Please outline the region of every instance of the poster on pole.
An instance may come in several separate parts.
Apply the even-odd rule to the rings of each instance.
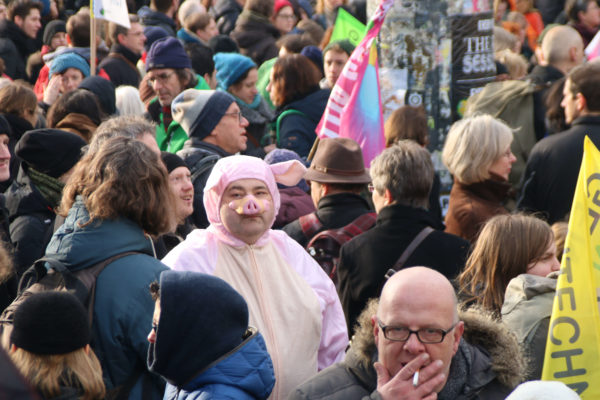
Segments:
[[[129,29],[130,27],[127,4],[125,0],[92,0],[91,13],[92,18],[103,19],[117,24]]]

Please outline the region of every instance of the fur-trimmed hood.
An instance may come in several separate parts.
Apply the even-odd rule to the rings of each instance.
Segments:
[[[513,388],[523,381],[525,376],[526,365],[522,350],[514,334],[502,323],[492,318],[490,314],[478,308],[471,308],[459,312],[459,317],[464,323],[465,327],[463,337],[464,341],[483,350],[488,353],[492,364],[491,368],[502,385]],[[364,381],[373,381],[366,376],[375,374],[372,365],[376,357],[377,350],[375,345],[371,317],[377,313],[378,300],[372,299],[359,317],[351,343],[351,349],[348,356],[355,358],[366,375],[358,378]]]

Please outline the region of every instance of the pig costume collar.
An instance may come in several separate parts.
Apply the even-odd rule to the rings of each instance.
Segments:
[[[242,246],[247,245],[227,231],[220,218],[219,207],[223,193],[232,182],[242,179],[258,179],[265,183],[272,197],[275,213],[270,225],[271,227],[280,208],[280,196],[277,187],[277,182],[289,186],[293,186],[298,183],[306,171],[303,164],[295,160],[268,165],[260,158],[242,155],[235,155],[222,158],[215,164],[204,188],[204,205],[210,225],[208,229],[212,231],[223,241],[234,246]],[[268,239],[269,231],[268,229],[255,245],[264,245]]]

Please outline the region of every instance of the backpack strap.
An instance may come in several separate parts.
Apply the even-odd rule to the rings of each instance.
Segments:
[[[340,229],[348,236],[348,239],[352,238],[368,230],[375,225],[377,216],[376,212],[370,212],[362,215],[358,217],[353,221],[349,224]]]
[[[323,225],[316,215],[316,212],[312,212],[312,213],[299,217],[299,221],[302,232],[309,240],[315,236],[323,227]]]
[[[194,182],[200,176],[208,170],[213,167],[220,158],[217,154],[210,154],[203,157],[195,162],[193,166],[189,169],[192,171],[191,177],[191,181]]]
[[[276,136],[276,144],[279,145],[280,139],[280,128],[282,121],[286,116],[293,115],[300,115],[306,118],[308,118],[308,116],[304,113],[298,110],[293,109],[289,109],[284,111],[277,117],[275,126]]]
[[[408,259],[427,236],[435,230],[428,226],[420,231],[418,235],[414,238],[401,255],[397,261],[391,269],[389,269],[385,275],[386,280],[390,278],[393,274],[400,270]]]

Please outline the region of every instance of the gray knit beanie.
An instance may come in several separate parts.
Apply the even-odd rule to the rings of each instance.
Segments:
[[[189,137],[195,137],[199,139],[203,139],[209,135],[221,120],[229,107],[235,100],[231,95],[223,91],[205,90],[187,89],[178,95],[173,101],[171,105],[173,119],[179,123]]]

